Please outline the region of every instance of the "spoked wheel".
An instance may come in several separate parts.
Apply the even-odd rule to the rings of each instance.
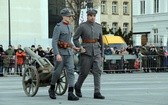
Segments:
[[[39,75],[37,69],[33,66],[28,66],[25,70],[23,75],[22,82],[23,88],[26,95],[31,97],[35,96],[38,90],[39,86]]]
[[[56,94],[58,95],[62,95],[66,92],[68,84],[67,79],[67,74],[65,68],[64,70],[63,68],[62,73],[56,84]]]

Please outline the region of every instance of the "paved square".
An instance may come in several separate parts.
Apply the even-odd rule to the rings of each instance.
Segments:
[[[0,105],[168,105],[168,73],[127,73],[125,74],[102,74],[102,94],[107,98],[104,100],[93,99],[93,76],[89,75],[84,84],[82,89],[83,97],[78,101],[73,102],[67,100],[67,93],[61,96],[57,96],[57,100],[51,100],[48,95],[48,88],[50,87],[40,87],[35,97],[27,97],[24,92],[22,88],[22,77],[16,76],[0,77]]]

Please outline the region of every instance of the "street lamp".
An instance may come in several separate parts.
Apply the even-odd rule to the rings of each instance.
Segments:
[[[8,16],[9,21],[8,19],[9,25],[9,45],[11,45],[11,25],[10,12],[10,0],[8,0],[8,14],[9,18]]]

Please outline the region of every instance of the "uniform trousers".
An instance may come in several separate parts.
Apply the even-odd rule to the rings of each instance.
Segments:
[[[65,69],[67,73],[67,75],[69,87],[74,87],[74,81],[75,77],[74,72],[74,64],[73,55],[62,55],[62,61],[60,62],[56,62],[55,65],[54,70],[52,74],[51,83],[51,85],[55,85],[55,84],[60,77],[61,74],[63,69]]]
[[[79,75],[76,83],[76,87],[79,89],[81,89],[83,83],[87,76],[88,76],[88,75],[90,71],[93,75],[94,79],[94,93],[96,93],[100,92],[100,80],[102,69],[101,71],[102,64],[102,60],[101,55],[91,56],[83,54],[81,54],[80,57],[80,66]]]

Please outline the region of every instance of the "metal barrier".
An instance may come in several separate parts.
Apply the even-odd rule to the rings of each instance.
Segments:
[[[136,56],[137,55],[105,55],[105,58],[103,66],[103,71],[107,73],[121,73],[137,71],[146,72],[167,72],[168,70],[168,58],[167,56],[151,55],[140,56],[138,59]],[[30,56],[27,55],[24,59],[24,64],[22,65],[17,65],[17,60],[16,56],[9,56],[5,55],[3,58],[3,74],[6,75],[22,75],[22,74],[24,71],[25,66],[30,62],[31,62],[31,60]],[[46,56],[53,65],[53,56]],[[138,65],[135,66],[136,60],[138,64]]]
[[[2,64],[3,70],[3,75],[14,75],[15,74],[16,66],[16,57],[13,55],[3,55],[3,66]]]
[[[144,55],[146,56],[142,56],[141,60],[142,58],[142,68],[144,72],[166,72],[168,68],[168,57],[166,56],[152,55]]]
[[[18,75],[22,76],[23,73],[26,65],[29,63],[31,58],[29,58],[31,57],[27,55],[27,56],[23,58],[23,62],[24,60],[23,64],[17,64],[17,60],[18,60],[16,56],[14,55],[3,55],[3,65],[2,66],[3,70],[3,74],[4,76],[11,75]]]
[[[141,69],[141,63],[140,59],[135,56],[137,55],[105,55],[104,70],[104,72],[109,73],[121,73],[125,72],[123,73],[127,72],[140,71]],[[135,62],[138,58],[139,63],[139,67],[137,68],[135,68]]]
[[[138,58],[137,59],[136,55],[105,55],[104,70],[104,72],[109,73],[116,73],[120,72],[118,73],[129,72],[137,71],[148,72],[167,72],[168,70],[168,58],[167,56],[151,55],[145,55],[141,56]],[[136,64],[137,62],[137,66]]]

